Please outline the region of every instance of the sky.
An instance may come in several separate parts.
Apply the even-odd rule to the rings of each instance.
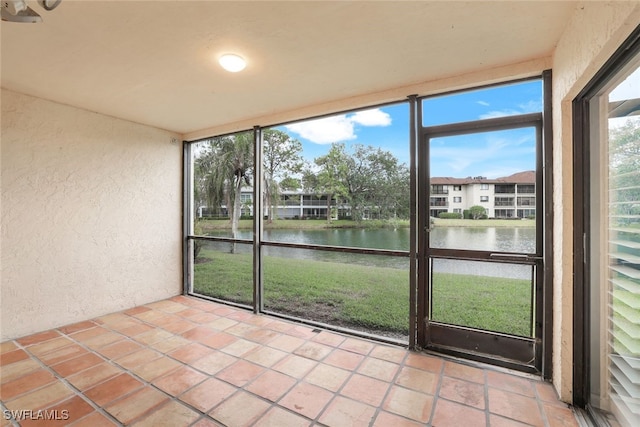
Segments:
[[[377,147],[392,153],[402,163],[409,165],[409,103],[401,103],[276,127],[303,143],[303,156],[308,162],[327,153],[334,142],[344,143],[348,149],[354,144]],[[435,139],[431,141],[431,176],[464,178],[470,176],[483,176],[489,178],[496,178],[527,170],[535,170],[535,129],[523,129]],[[536,112],[540,112],[542,108],[542,83],[538,80],[425,99],[423,103],[422,126],[429,126]]]

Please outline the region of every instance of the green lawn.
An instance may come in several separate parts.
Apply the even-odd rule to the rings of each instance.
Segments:
[[[408,272],[403,269],[353,265],[341,263],[277,257],[265,257],[263,266],[264,280],[264,303],[267,310],[346,327],[408,335],[409,311]],[[528,281],[480,276],[436,273],[434,277],[433,320],[525,336],[530,336],[530,287]],[[194,292],[235,302],[252,304],[252,258],[250,254],[230,254],[203,248],[195,265]]]
[[[525,227],[535,227],[535,220],[531,219],[512,219],[514,220],[506,219],[484,219],[480,220],[462,219],[445,219],[435,218],[433,221],[434,226],[453,227],[512,227],[516,228]]]

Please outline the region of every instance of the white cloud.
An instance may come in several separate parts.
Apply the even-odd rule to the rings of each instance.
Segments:
[[[490,104],[488,102],[484,101],[476,101],[477,104],[484,106],[490,106]]]
[[[391,116],[387,113],[384,112],[379,109],[374,109],[370,110],[359,111],[349,118],[354,122],[364,126],[389,126],[391,123]]]
[[[502,110],[498,110],[490,111],[484,114],[480,115],[479,119],[485,119],[501,117],[538,112],[542,111],[542,104],[538,101],[529,101],[529,102],[517,105],[517,108],[507,108]]]
[[[328,144],[356,139],[355,126],[357,124],[363,126],[389,126],[392,120],[390,115],[378,109],[360,111],[350,115],[344,115],[334,116],[287,125],[285,128],[312,142],[319,144]]]
[[[329,144],[341,141],[351,140],[356,138],[354,131],[353,122],[344,115],[339,116],[335,116],[303,122],[285,126],[287,130],[295,133],[306,139],[319,144]]]

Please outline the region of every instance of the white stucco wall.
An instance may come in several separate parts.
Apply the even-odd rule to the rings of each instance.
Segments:
[[[181,288],[181,143],[171,139],[175,134],[9,91],[2,89],[1,162],[1,241],[1,341],[75,322],[178,294]]]
[[[572,395],[573,295],[573,207],[572,110],[572,101],[640,22],[640,1],[591,2],[587,1],[578,6],[557,46],[553,61],[553,116],[554,138],[553,164],[554,186],[553,199],[554,209],[554,327],[553,360],[553,382],[561,398],[571,403]]]

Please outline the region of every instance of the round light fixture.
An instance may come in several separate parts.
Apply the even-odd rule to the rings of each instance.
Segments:
[[[233,54],[226,54],[221,56],[219,60],[220,65],[226,70],[230,72],[238,72],[243,70],[246,66],[246,61],[241,57],[237,55]]]

